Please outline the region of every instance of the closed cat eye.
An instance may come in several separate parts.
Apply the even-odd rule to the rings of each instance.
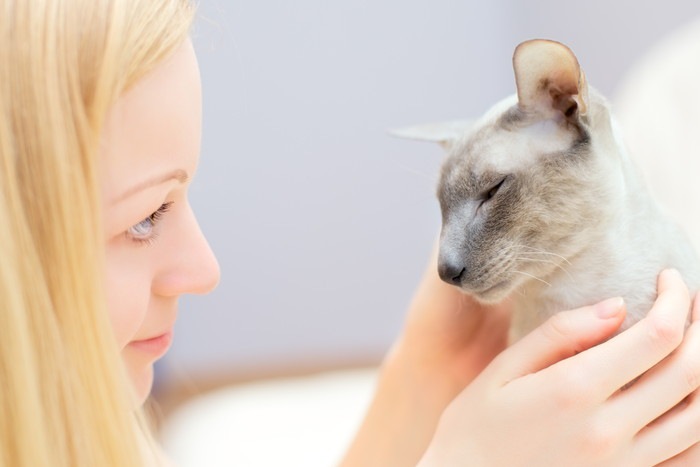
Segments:
[[[504,177],[504,178],[491,188],[486,194],[486,200],[493,198],[504,183],[507,177]]]

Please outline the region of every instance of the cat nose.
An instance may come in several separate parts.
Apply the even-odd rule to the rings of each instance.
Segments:
[[[441,279],[451,285],[460,286],[462,281],[462,278],[466,270],[466,269],[461,262],[456,262],[441,260],[438,264],[438,272]]]

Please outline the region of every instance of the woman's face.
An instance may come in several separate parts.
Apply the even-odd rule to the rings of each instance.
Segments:
[[[106,286],[109,314],[124,362],[141,401],[146,399],[152,384],[154,362],[165,354],[171,343],[179,296],[186,293],[202,294],[211,291],[219,281],[218,264],[198,225],[187,199],[187,190],[197,168],[201,133],[201,93],[198,67],[191,42],[188,40],[170,57],[124,94],[109,113],[102,136],[101,157],[101,185],[103,193],[106,242]]]

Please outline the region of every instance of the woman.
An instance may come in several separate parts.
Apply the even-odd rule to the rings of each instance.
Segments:
[[[119,164],[134,146],[149,144],[131,132],[134,115],[126,92],[138,93],[145,76],[162,66],[185,41],[194,11],[185,1],[135,1],[53,0],[49,1],[1,0],[0,5],[0,109],[0,201],[2,257],[0,295],[0,435],[0,466],[131,466],[156,464],[156,451],[138,409],[150,386],[151,364],[163,344],[148,338],[167,331],[167,320],[174,319],[175,294],[185,290],[197,292],[198,280],[188,280],[187,257],[175,250],[157,261],[145,244],[153,239],[150,229],[169,202],[182,202],[182,193],[169,184],[169,198],[152,209],[153,193],[115,192],[154,174],[158,166],[126,168],[128,175]],[[207,245],[198,239],[185,202],[174,214],[177,229],[185,218],[184,240],[193,241],[186,254],[198,255]],[[210,288],[216,280],[215,262],[207,252],[191,268],[202,266],[203,288]],[[198,87],[192,72],[181,77],[189,92]],[[165,145],[159,148],[141,147],[160,156],[172,147]],[[195,151],[196,140],[177,154]],[[152,287],[158,292],[151,297],[143,287]],[[166,135],[169,142],[178,142],[178,135]],[[182,125],[196,122],[198,113]],[[197,136],[197,126],[186,136]]]
[[[187,36],[193,13],[188,1],[0,0],[0,219],[0,307],[0,435],[0,466],[129,466],[165,464],[138,408],[150,392],[153,362],[168,350],[179,295],[208,292],[218,283],[219,269],[187,202],[187,189],[197,167],[200,132],[200,84],[195,56]],[[678,274],[667,271],[659,279],[659,297],[647,320],[591,350],[585,350],[613,335],[625,315],[620,299],[561,314],[504,352],[508,306],[487,308],[472,303],[438,281],[432,266],[419,288],[405,328],[385,363],[373,405],[344,462],[346,466],[462,465],[654,465],[675,457],[669,464],[696,461],[700,416],[694,393],[698,386],[700,337],[695,323],[682,339],[690,299]],[[617,389],[651,368],[631,389],[617,394]]]

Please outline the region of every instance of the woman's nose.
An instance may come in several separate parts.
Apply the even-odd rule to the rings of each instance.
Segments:
[[[188,211],[183,221],[176,226],[176,230],[168,240],[167,251],[163,264],[154,278],[152,286],[153,292],[163,296],[176,296],[184,294],[205,294],[211,292],[218,284],[220,277],[220,271],[218,262],[201,230],[193,212],[188,206]]]

